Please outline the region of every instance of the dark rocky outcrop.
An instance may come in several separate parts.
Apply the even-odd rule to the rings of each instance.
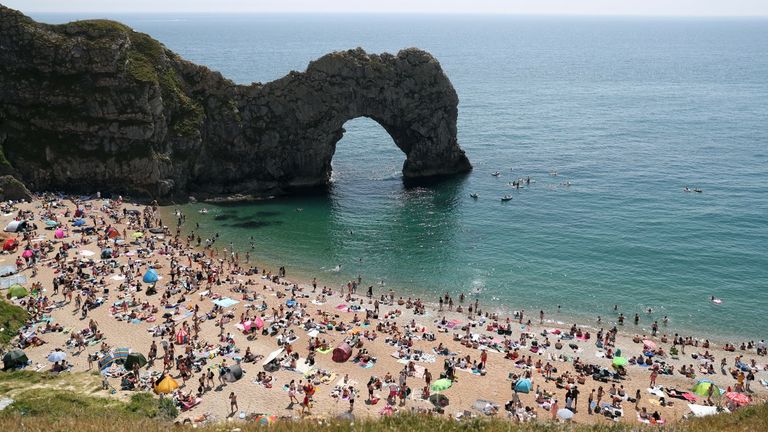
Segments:
[[[369,55],[361,49],[332,53],[310,63],[305,73],[293,72],[269,84],[236,85],[210,69],[187,62],[151,38],[116,22],[98,20],[56,25],[40,24],[13,10],[0,6],[0,156],[0,174],[14,174],[34,190],[62,190],[74,192],[110,191],[165,199],[238,194],[256,196],[286,193],[297,187],[325,185],[330,177],[332,157],[346,121],[365,115],[383,126],[406,156],[403,171],[405,179],[454,174],[471,170],[471,165],[456,141],[457,94],[438,63],[428,52],[409,48],[396,54]]]
[[[22,200],[31,201],[33,197],[32,193],[26,188],[24,184],[11,175],[0,176],[0,200]]]

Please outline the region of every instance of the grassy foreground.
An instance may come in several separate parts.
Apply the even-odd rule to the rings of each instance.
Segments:
[[[13,337],[17,334],[18,330],[23,326],[28,316],[27,312],[23,308],[10,304],[0,298],[0,347],[2,347],[9,343]]]
[[[170,420],[177,414],[173,407],[148,394],[137,393],[127,400],[105,397],[106,393],[100,390],[98,375],[78,373],[58,376],[24,371],[0,374],[0,396],[14,399],[14,403],[0,413],[0,431],[24,431],[37,432],[66,431],[90,432],[121,431],[161,432],[170,429],[192,429],[173,425]],[[658,428],[639,424],[583,425],[567,425],[542,422],[537,424],[517,425],[504,420],[480,419],[460,423],[450,419],[408,415],[400,415],[376,420],[362,420],[352,424],[333,420],[329,421],[278,422],[268,426],[269,430],[279,432],[336,432],[346,430],[380,432],[403,431],[422,432],[569,431],[591,432],[653,430]],[[745,408],[732,415],[720,415],[680,422],[662,429],[669,431],[695,432],[732,431],[768,431],[768,404]],[[227,432],[237,429],[243,432],[263,430],[268,428],[252,423],[225,422],[196,429],[206,431]]]

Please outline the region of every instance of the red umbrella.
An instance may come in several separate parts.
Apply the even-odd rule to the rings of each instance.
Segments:
[[[18,245],[18,244],[15,238],[10,238],[6,240],[5,241],[3,245],[3,250],[6,251],[10,251],[15,249]]]
[[[748,404],[751,400],[749,396],[745,394],[741,393],[733,392],[725,392],[724,397],[732,401],[738,406],[743,406]]]

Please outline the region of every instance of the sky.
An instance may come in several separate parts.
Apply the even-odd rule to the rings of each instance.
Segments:
[[[0,0],[2,4],[26,13],[47,12],[177,12],[264,13],[287,12],[362,13],[380,12],[391,13],[459,13],[549,15],[618,15],[641,16],[768,16],[768,0]]]

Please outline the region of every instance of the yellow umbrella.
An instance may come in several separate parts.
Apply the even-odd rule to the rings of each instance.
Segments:
[[[172,378],[168,375],[167,375],[155,385],[154,389],[156,393],[168,394],[172,392],[179,387],[178,383]]]
[[[136,239],[143,237],[145,235],[141,232],[137,231],[131,234],[132,237]]]

